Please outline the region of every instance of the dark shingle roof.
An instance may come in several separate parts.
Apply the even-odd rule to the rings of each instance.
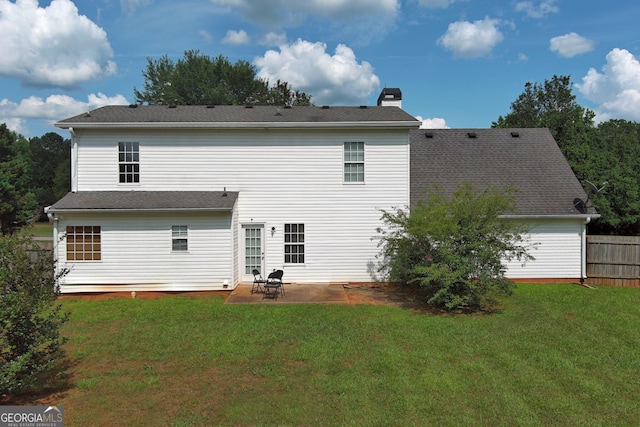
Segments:
[[[89,191],[85,192],[70,192],[49,208],[49,212],[72,211],[83,211],[100,210],[123,211],[127,210],[136,211],[144,210],[155,211],[231,211],[238,197],[238,192],[208,191]]]
[[[365,122],[396,123],[411,122],[418,126],[418,121],[412,116],[397,107],[331,107],[297,106],[289,108],[272,106],[254,106],[250,108],[243,106],[177,106],[173,108],[166,106],[105,106],[80,115],[69,118],[56,123],[57,127],[66,128],[73,126],[86,126],[126,124],[185,124],[202,124],[261,123],[278,124],[313,123],[344,123]]]
[[[514,214],[534,216],[568,216],[581,214],[573,205],[575,198],[586,198],[585,192],[567,162],[550,132],[546,129],[422,129],[411,131],[411,204],[424,198],[426,192],[438,185],[450,195],[461,182],[468,181],[476,188],[483,189],[490,184],[501,189],[511,186],[519,190],[516,196],[517,210]],[[591,208],[588,212],[593,215],[595,211]],[[475,138],[468,135],[475,134]]]

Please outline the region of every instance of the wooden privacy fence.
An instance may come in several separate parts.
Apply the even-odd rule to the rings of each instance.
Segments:
[[[587,283],[617,286],[640,287],[640,236],[603,236],[587,235]]]

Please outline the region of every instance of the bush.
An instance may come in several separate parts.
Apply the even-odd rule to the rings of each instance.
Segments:
[[[379,228],[381,252],[379,256],[379,270],[389,282],[418,285],[426,290],[428,303],[450,310],[473,310],[494,308],[497,294],[510,295],[514,284],[505,277],[504,259],[531,260],[525,240],[527,228],[523,225],[500,216],[515,212],[514,190],[508,189],[503,193],[492,187],[477,192],[471,184],[463,182],[449,198],[440,188],[432,192],[424,199],[415,204],[410,211],[398,209],[393,212],[383,211],[382,219],[386,227]]]
[[[65,340],[60,334],[60,327],[67,319],[67,314],[62,312],[61,306],[55,302],[59,292],[58,281],[62,274],[54,275],[53,261],[49,251],[44,251],[28,238],[15,236],[0,236],[0,325],[0,396],[3,396],[29,390],[45,378],[47,373],[60,361],[63,356],[61,347]]]

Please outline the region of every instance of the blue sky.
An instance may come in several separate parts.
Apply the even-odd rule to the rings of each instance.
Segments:
[[[164,54],[177,61],[186,50],[196,50],[211,56],[224,55],[234,62],[241,59],[253,63],[263,79],[288,81],[295,88],[311,94],[316,105],[374,105],[382,87],[401,87],[404,110],[424,121],[424,127],[489,127],[499,116],[507,114],[511,103],[523,92],[526,81],[541,82],[555,75],[571,75],[578,103],[595,111],[599,121],[615,118],[640,121],[640,2],[621,0],[602,2],[579,0],[197,0],[14,0],[0,0],[0,121],[29,138],[53,131],[69,136],[52,126],[54,122],[106,104],[134,103],[133,88],[142,89],[147,57],[155,59]]]

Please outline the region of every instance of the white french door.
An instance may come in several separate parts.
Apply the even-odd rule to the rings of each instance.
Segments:
[[[242,282],[252,282],[253,280],[252,270],[256,269],[264,275],[264,226],[252,224],[251,225],[242,225],[243,243],[243,251]]]

